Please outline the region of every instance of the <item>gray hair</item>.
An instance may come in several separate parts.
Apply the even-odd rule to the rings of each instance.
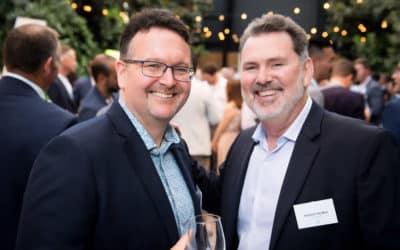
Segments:
[[[265,14],[260,17],[255,19],[248,25],[240,39],[240,43],[239,52],[241,52],[245,43],[250,37],[268,33],[277,32],[286,32],[291,38],[293,43],[293,47],[294,51],[298,54],[301,59],[305,60],[308,56],[308,40],[304,29],[295,22],[289,17],[284,16],[279,14]]]

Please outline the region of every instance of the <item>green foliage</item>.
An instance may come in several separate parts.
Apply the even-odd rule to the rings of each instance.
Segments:
[[[331,32],[330,37],[336,44],[340,53],[352,59],[359,57],[364,57],[368,59],[375,71],[384,72],[391,72],[399,61],[398,56],[400,53],[400,39],[397,38],[400,36],[400,18],[397,14],[400,9],[400,1],[396,0],[364,0],[360,5],[354,0],[348,0],[346,1],[335,1],[331,3],[331,7],[328,11],[328,17],[326,29],[332,31],[335,26],[340,27],[340,32],[336,32]],[[387,21],[388,28],[381,28],[382,21]],[[366,27],[366,31],[362,32],[359,27],[359,23]],[[342,30],[347,30],[347,36],[341,36]]]
[[[3,32],[11,29],[15,19],[17,16],[21,16],[42,19],[47,21],[47,25],[53,28],[59,33],[61,42],[70,46],[76,50],[78,58],[79,65],[87,65],[90,58],[98,52],[98,45],[94,42],[92,34],[88,28],[85,19],[76,14],[66,1],[38,0],[34,2],[19,0],[21,1],[14,1],[13,11],[2,9],[1,8],[2,14],[4,13],[6,17],[6,21],[1,30]],[[87,70],[86,67],[79,67],[78,73],[82,74]],[[12,5],[12,1],[3,1],[9,3],[8,7]],[[5,37],[2,33],[2,38]]]
[[[70,4],[72,0],[62,0],[58,1],[50,0],[37,0],[33,1],[25,0],[2,0],[0,3],[0,43],[2,45],[8,30],[12,29],[16,16],[22,16],[42,19],[46,20],[48,25],[58,31],[61,42],[69,45],[76,50],[79,64],[78,73],[83,74],[87,73],[87,64],[94,55],[103,51],[108,48],[115,49],[119,49],[119,39],[124,25],[124,21],[120,15],[121,11],[126,12],[128,16],[132,15],[144,8],[156,7],[169,9],[175,13],[189,26],[193,39],[195,53],[201,53],[205,49],[201,44],[203,40],[200,28],[202,23],[194,21],[196,16],[205,16],[212,8],[212,0],[132,0],[125,1],[128,4],[122,4],[120,0],[91,1],[97,4],[97,12],[89,15],[81,14],[71,8]],[[108,10],[108,14],[103,16],[102,12],[103,8]],[[81,7],[83,1],[73,0]]]

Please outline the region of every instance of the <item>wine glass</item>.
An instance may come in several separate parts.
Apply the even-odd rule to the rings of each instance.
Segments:
[[[221,222],[221,217],[213,214],[203,214],[192,217],[187,223],[187,229],[192,231],[192,237],[188,246],[186,250],[225,250],[225,239]]]

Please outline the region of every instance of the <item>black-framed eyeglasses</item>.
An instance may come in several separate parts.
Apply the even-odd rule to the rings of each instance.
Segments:
[[[164,63],[155,61],[140,60],[126,59],[120,59],[124,62],[130,64],[141,64],[142,66],[142,73],[144,76],[156,78],[162,77],[164,75],[168,68],[171,68],[173,77],[176,81],[189,82],[190,82],[194,73],[194,72],[193,68],[189,67],[181,66],[170,66]]]

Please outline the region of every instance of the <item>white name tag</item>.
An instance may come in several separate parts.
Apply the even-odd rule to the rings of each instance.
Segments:
[[[334,205],[332,197],[331,199],[327,199],[299,204],[293,206],[298,226],[299,229],[301,229],[320,226],[338,223],[338,221]]]

